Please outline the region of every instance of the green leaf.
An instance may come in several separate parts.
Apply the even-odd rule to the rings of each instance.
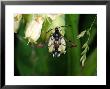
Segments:
[[[67,48],[67,52],[66,53],[68,66],[67,67],[67,75],[80,75],[80,70],[81,72],[80,65],[80,53],[81,49],[80,45],[80,41],[81,40],[77,39],[78,31],[79,15],[77,14],[66,14],[66,25],[71,25],[71,29],[67,28],[66,30],[65,28],[65,38],[72,41],[73,42],[78,46],[74,48],[75,47],[71,48]],[[68,42],[67,44],[69,44]]]

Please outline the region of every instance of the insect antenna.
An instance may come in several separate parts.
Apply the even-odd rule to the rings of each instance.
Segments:
[[[46,32],[47,33],[49,32],[54,29],[51,29]]]
[[[65,41],[71,43],[71,46],[69,47],[76,47],[77,46],[73,41],[66,39],[65,40]],[[71,27],[71,25],[66,25],[64,26],[60,26],[63,27]]]
[[[63,27],[71,27],[71,25],[66,25],[64,26],[60,26]]]
[[[71,27],[71,25],[66,25],[65,26],[61,26],[58,28],[62,27],[63,28]]]

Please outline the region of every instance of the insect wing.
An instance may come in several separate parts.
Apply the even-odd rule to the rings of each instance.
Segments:
[[[62,37],[60,40],[60,44],[58,50],[59,52],[60,50],[60,52],[65,54],[66,53],[65,48],[66,50],[66,43],[64,38]]]
[[[52,35],[49,39],[48,44],[48,48],[50,53],[54,51],[55,50],[54,47],[54,39]]]

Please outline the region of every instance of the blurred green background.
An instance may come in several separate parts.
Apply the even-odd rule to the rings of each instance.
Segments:
[[[82,68],[80,60],[81,56],[81,52],[83,51],[82,47],[86,41],[88,37],[86,35],[80,39],[77,39],[77,37],[80,33],[86,29],[90,28],[91,25],[94,19],[97,15],[95,14],[64,14],[63,18],[58,18],[52,23],[50,20],[50,24],[47,20],[46,18],[45,23],[44,25],[43,23],[42,32],[40,38],[39,37],[38,42],[45,42],[46,40],[46,35],[50,35],[45,33],[48,29],[51,24],[51,28],[57,26],[53,24],[56,24],[60,26],[63,25],[71,25],[71,28],[67,28],[63,29],[65,33],[64,37],[74,42],[77,46],[77,47],[72,48],[68,47],[69,43],[67,43],[66,54],[62,54],[59,58],[53,58],[53,57],[48,51],[48,46],[46,45],[45,47],[41,48],[34,47],[30,45],[27,45],[27,40],[24,40],[25,34],[24,35],[26,24],[30,19],[32,17],[29,15],[23,15],[23,19],[20,21],[20,25],[19,29],[17,33],[14,33],[14,75],[17,76],[96,76],[97,74],[97,21],[94,22],[94,24],[91,29],[90,33],[90,37],[88,45],[89,45],[89,51],[87,51],[87,57],[85,63],[85,64]],[[17,37],[19,36],[20,38]]]

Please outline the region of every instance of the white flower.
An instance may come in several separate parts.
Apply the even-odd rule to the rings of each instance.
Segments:
[[[36,42],[40,36],[43,22],[44,21],[42,17],[38,16],[37,17],[27,24],[26,30],[25,33],[25,38],[29,39],[28,40],[28,44],[30,41],[32,43],[36,43]]]
[[[22,14],[14,14],[14,32],[17,33],[20,25],[20,21],[22,17]]]

